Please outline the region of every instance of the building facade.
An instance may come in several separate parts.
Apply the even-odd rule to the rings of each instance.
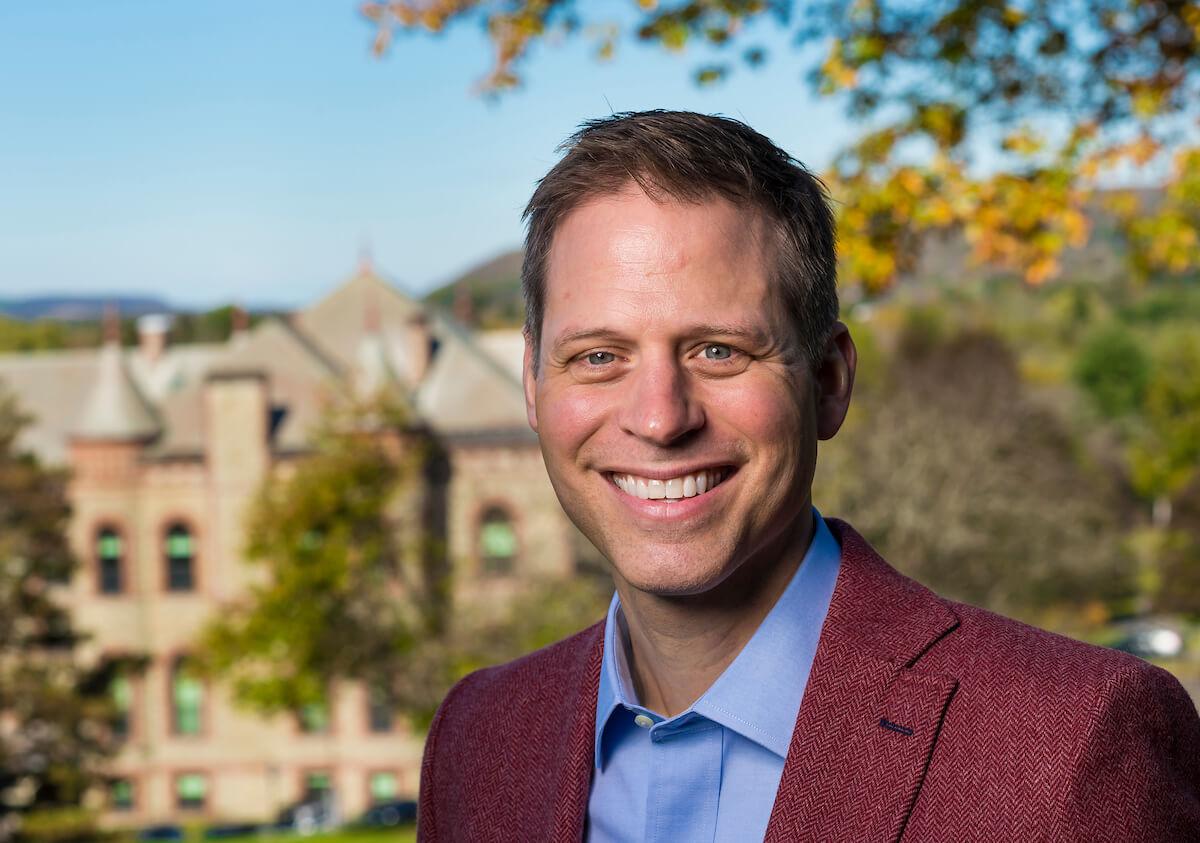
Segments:
[[[197,633],[223,608],[239,598],[257,573],[243,561],[245,511],[267,479],[303,459],[323,407],[350,394],[394,390],[411,407],[419,423],[437,438],[448,459],[443,532],[457,600],[485,600],[525,578],[569,573],[578,536],[559,508],[526,420],[519,376],[521,345],[518,332],[474,336],[444,314],[429,311],[365,268],[322,300],[287,318],[238,327],[226,343],[171,347],[165,319],[142,319],[140,347],[124,349],[113,338],[96,350],[0,355],[0,380],[34,419],[17,444],[70,471],[71,543],[81,564],[65,592],[79,630],[90,636],[79,655],[86,660],[142,658],[145,670],[120,675],[112,685],[123,749],[112,765],[108,820],[128,825],[193,818],[262,820],[313,791],[328,791],[344,816],[353,817],[374,801],[416,794],[422,738],[365,688],[350,682],[332,690],[327,708],[267,718],[234,707],[226,687],[204,681],[188,668]]]

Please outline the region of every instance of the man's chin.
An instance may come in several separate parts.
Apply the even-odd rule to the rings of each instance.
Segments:
[[[618,587],[624,585],[639,592],[665,598],[683,598],[695,596],[711,591],[728,578],[732,567],[729,563],[723,564],[707,554],[701,563],[693,554],[659,554],[649,558],[643,557],[636,559],[611,558]]]

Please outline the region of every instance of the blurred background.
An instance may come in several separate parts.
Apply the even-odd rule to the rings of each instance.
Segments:
[[[509,659],[601,619],[612,589],[602,560],[565,518],[548,483],[521,401],[520,211],[562,140],[587,118],[657,106],[722,114],[746,121],[825,178],[839,217],[841,303],[861,355],[854,405],[842,434],[822,447],[814,499],[824,515],[847,518],[896,566],[943,594],[1160,663],[1200,697],[1200,1],[1186,0],[944,0],[920,5],[892,0],[431,0],[172,4],[67,2],[0,5],[0,681],[0,840],[201,839],[319,834],[330,840],[411,837],[424,729],[446,688],[471,669]]]

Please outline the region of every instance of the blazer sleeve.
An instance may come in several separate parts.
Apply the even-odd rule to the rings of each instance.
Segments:
[[[1188,694],[1170,673],[1133,659],[1108,681],[1090,720],[1092,725],[1073,770],[1061,839],[1121,841],[1174,841],[1200,839],[1200,719]]]
[[[424,747],[419,784],[417,827],[417,839],[422,843],[439,840],[439,810],[445,797],[444,791],[447,783],[443,781],[441,792],[438,786],[438,767],[445,767],[446,760],[439,751],[439,740],[442,734],[457,691],[463,686],[464,680],[450,690],[439,707],[431,723]],[[443,817],[440,822],[444,825],[448,818]]]

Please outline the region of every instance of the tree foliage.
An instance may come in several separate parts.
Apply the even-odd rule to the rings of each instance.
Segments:
[[[289,473],[280,472],[265,485],[248,518],[245,556],[263,574],[245,599],[217,618],[205,631],[199,649],[204,667],[230,681],[237,701],[262,712],[298,711],[325,703],[331,686],[338,680],[360,680],[387,694],[399,708],[423,710],[438,701],[429,699],[440,683],[429,678],[438,663],[437,635],[443,622],[445,571],[438,569],[439,549],[430,543],[422,522],[427,468],[437,457],[429,442],[406,426],[401,408],[385,402],[333,410],[314,440],[314,451]]]
[[[830,513],[843,513],[902,570],[948,596],[1026,618],[1050,606],[1119,599],[1133,590],[1122,548],[1121,518],[1116,486],[1078,462],[1074,446],[1061,422],[1031,399],[1011,351],[996,337],[983,331],[934,328],[936,320],[918,319],[906,326],[875,387],[858,393],[845,429],[822,449],[813,499]]]
[[[72,647],[78,640],[66,611],[55,595],[56,585],[66,582],[75,566],[65,538],[69,509],[65,496],[65,477],[42,467],[33,456],[17,452],[14,442],[25,421],[10,394],[0,394],[0,841],[21,827],[16,817],[47,816],[49,812],[76,812],[86,790],[100,781],[99,765],[116,746],[108,726],[112,713],[102,680],[76,666]],[[87,816],[81,815],[71,825],[86,840],[94,831]]]
[[[396,31],[438,32],[466,21],[483,23],[494,49],[494,65],[480,86],[493,93],[518,85],[529,50],[552,34],[594,33],[600,56],[611,56],[626,35],[677,53],[694,44],[708,55],[694,71],[697,82],[708,85],[767,58],[766,48],[752,39],[766,24],[787,32],[798,46],[814,91],[840,99],[851,119],[865,127],[860,137],[837,156],[827,177],[841,209],[842,282],[881,291],[916,263],[923,233],[952,227],[963,230],[976,260],[1016,272],[1035,285],[1058,275],[1062,251],[1084,243],[1101,206],[1127,240],[1132,268],[1143,275],[1188,273],[1200,266],[1200,151],[1193,126],[1200,101],[1200,3],[1195,0],[940,0],[920,4],[898,0],[630,0],[627,15],[574,0],[367,0],[360,11],[376,27],[375,52],[388,51]],[[1097,191],[1113,173],[1163,183],[1162,192]]]
[[[1099,410],[1107,417],[1112,418],[1130,415],[1140,409],[1150,374],[1151,364],[1136,337],[1128,330],[1118,324],[1101,329],[1086,340],[1081,350],[1075,366],[1076,380],[1089,394]]]
[[[1130,457],[1134,487],[1140,494],[1158,504],[1161,520],[1169,521],[1169,502],[1194,484],[1200,476],[1200,336],[1193,326],[1165,331],[1159,339],[1153,374],[1146,386],[1142,409],[1142,424],[1131,446]]]

